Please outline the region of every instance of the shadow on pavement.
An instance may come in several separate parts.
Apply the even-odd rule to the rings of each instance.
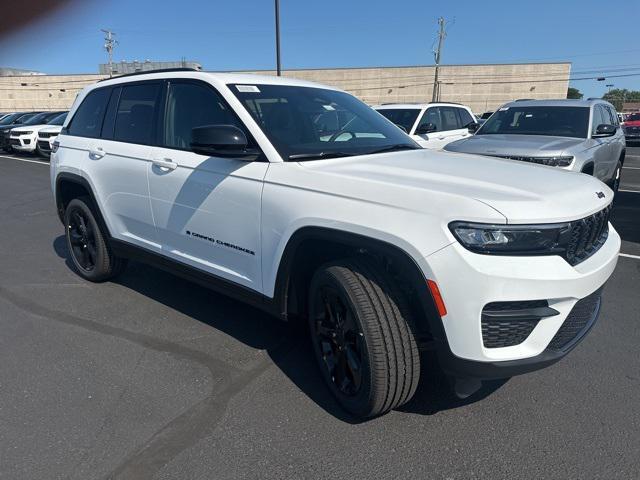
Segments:
[[[250,347],[266,351],[275,365],[303,392],[318,405],[336,418],[351,424],[362,423],[359,419],[352,417],[339,406],[325,385],[316,365],[306,327],[282,322],[252,307],[219,294],[171,274],[137,262],[131,262],[125,272],[113,282],[137,292],[178,312],[228,335]],[[455,397],[446,377],[435,368],[436,360],[426,353],[423,357],[421,381],[414,398],[399,410],[418,414],[431,415],[441,411],[464,406],[484,398],[504,384],[506,380],[485,383],[482,389],[463,401]],[[70,269],[74,269],[72,262],[68,259],[65,236],[58,236],[53,243],[54,250]]]
[[[640,244],[640,193],[632,192],[619,192],[615,195],[614,206],[611,218],[611,222],[622,238],[626,241]]]

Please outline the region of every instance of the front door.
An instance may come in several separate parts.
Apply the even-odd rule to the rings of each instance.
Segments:
[[[236,125],[249,135],[240,121],[213,87],[205,82],[185,80],[171,80],[168,85],[165,115],[160,134],[160,145],[153,152],[148,174],[151,205],[158,236],[162,245],[163,255],[258,291],[262,290],[260,260],[261,201],[263,181],[269,165],[267,161],[246,161],[232,158],[212,157],[195,153],[190,150],[191,131],[194,127],[219,124]]]

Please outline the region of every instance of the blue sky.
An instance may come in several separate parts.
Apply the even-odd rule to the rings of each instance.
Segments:
[[[485,1],[367,0],[281,0],[282,68],[417,65],[433,63],[432,47],[437,30],[436,17],[442,16],[451,21],[443,52],[443,63],[499,63],[566,60],[573,62],[573,77],[640,73],[640,45],[638,41],[638,19],[640,15],[640,0],[617,2],[614,7],[600,0]],[[106,60],[100,28],[113,28],[120,43],[116,49],[114,60],[178,60],[182,57],[200,61],[207,70],[258,69],[274,68],[273,0],[182,0],[178,2],[143,0],[80,0],[63,10],[11,36],[0,39],[0,66],[33,69],[49,73],[96,73],[98,64]],[[640,89],[640,76],[608,78],[606,82],[578,81],[571,83],[589,96],[601,96],[609,82],[620,88]]]

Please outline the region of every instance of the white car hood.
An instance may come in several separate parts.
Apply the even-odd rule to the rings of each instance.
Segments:
[[[27,131],[37,131],[43,128],[49,126],[46,124],[37,124],[35,125],[31,125],[19,127],[16,127],[12,129],[11,128],[12,132],[19,133]]]
[[[382,154],[303,162],[303,167],[342,177],[350,177],[354,182],[374,181],[383,189],[385,184],[423,190],[431,196],[440,193],[474,199],[491,207],[506,217],[508,223],[551,223],[579,219],[601,210],[612,201],[613,192],[597,179],[587,175],[534,164],[525,164],[497,158],[428,150],[412,150]],[[463,212],[459,212],[459,220],[465,220]]]

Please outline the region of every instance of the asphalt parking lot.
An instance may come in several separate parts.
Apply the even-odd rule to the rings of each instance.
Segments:
[[[452,398],[442,377],[427,368],[415,399],[403,409],[367,422],[357,422],[341,411],[326,390],[314,365],[307,337],[256,310],[152,268],[134,263],[117,282],[95,285],[79,279],[66,260],[66,247],[50,193],[48,167],[36,157],[0,157],[0,477],[10,479],[100,478],[209,479],[264,478],[623,478],[640,478],[640,294],[640,148],[630,148],[612,221],[624,239],[622,256],[605,292],[601,317],[591,334],[561,363],[540,372],[490,384],[465,402]]]

